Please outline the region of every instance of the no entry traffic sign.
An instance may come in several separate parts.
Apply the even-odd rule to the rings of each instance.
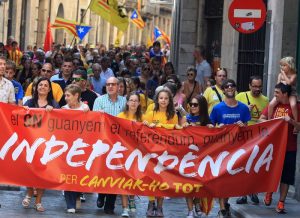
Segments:
[[[252,33],[260,29],[263,25],[265,21],[266,17],[266,8],[265,3],[261,0],[234,0],[231,4],[229,8],[228,15],[230,23],[233,27],[236,30],[242,33]]]

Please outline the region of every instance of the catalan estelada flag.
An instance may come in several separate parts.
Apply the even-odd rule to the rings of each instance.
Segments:
[[[123,8],[118,6],[118,1],[116,0],[92,0],[90,4],[90,10],[97,14],[110,23],[114,26],[115,26],[120,30],[124,32],[127,30],[129,22],[126,10]]]
[[[142,18],[138,11],[136,10],[135,9],[132,13],[132,14],[130,18],[130,19],[139,29],[143,29],[145,27],[145,23]]]
[[[154,41],[158,40],[159,39],[163,39],[166,43],[170,44],[171,42],[170,38],[165,32],[161,30],[156,26],[157,27],[154,27],[153,35],[154,37]]]
[[[77,37],[77,34],[76,25],[78,25],[78,23],[74,21],[65,19],[58,17],[57,16],[53,25],[52,23],[52,28],[60,29],[64,29],[70,33],[71,34]]]
[[[77,22],[70,20],[65,19],[58,17],[55,20],[54,24],[52,24],[52,28],[60,29],[64,29],[74,36],[79,38],[82,40],[89,31],[91,28],[90,26],[82,25],[81,25]]]

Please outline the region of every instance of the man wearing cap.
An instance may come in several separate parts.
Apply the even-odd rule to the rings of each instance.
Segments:
[[[213,107],[212,111],[210,115],[210,119],[213,125],[221,126],[231,124],[236,124],[242,127],[247,125],[247,123],[251,118],[248,106],[240,102],[235,99],[236,85],[235,81],[231,79],[226,79],[223,83],[221,87],[225,97],[223,101]],[[220,207],[220,211],[218,213],[218,217],[230,217],[230,205],[228,202],[229,198],[219,198]]]

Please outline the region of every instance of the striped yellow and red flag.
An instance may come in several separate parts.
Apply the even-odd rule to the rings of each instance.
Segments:
[[[64,29],[70,33],[71,34],[77,37],[76,25],[78,25],[78,23],[74,21],[65,19],[58,17],[56,17],[55,22],[50,26],[53,28],[60,29]]]

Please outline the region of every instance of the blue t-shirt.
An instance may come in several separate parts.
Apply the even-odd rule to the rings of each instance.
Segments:
[[[18,82],[14,80],[11,81],[14,87],[15,95],[16,102],[18,105],[18,101],[22,99],[23,99],[24,95],[24,92],[21,84]]]
[[[186,121],[189,123],[195,123],[197,125],[201,125],[200,116],[198,115],[199,116],[194,116],[190,114],[187,114],[186,117]]]
[[[213,109],[210,115],[210,119],[211,121],[214,125],[219,124],[233,124],[237,122],[238,121],[242,121],[243,123],[247,123],[251,118],[250,112],[248,106],[238,101],[238,103],[236,107],[230,107],[226,105],[224,101],[223,101],[213,107]]]

